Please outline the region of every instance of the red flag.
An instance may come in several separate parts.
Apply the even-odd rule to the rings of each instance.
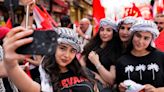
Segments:
[[[153,7],[153,15],[155,18],[156,14],[160,14],[164,13],[164,0],[155,0]]]
[[[24,63],[25,67],[25,71],[27,75],[31,78],[32,78],[31,75],[29,67],[29,61],[28,63],[25,59]]]
[[[12,28],[12,25],[11,18],[9,18],[6,23],[5,27],[6,27],[10,29]]]
[[[8,27],[0,27],[0,39],[3,39],[10,30]]]
[[[160,13],[164,13],[164,0],[158,0],[157,12],[158,11]]]
[[[49,19],[46,13],[40,9],[37,5],[35,5],[33,11],[34,15],[34,19],[36,23],[38,29],[46,29],[44,30],[49,29],[53,29],[53,24],[52,24],[50,20],[49,22]]]
[[[158,14],[163,12],[163,7],[159,6],[157,6],[157,12]]]
[[[164,52],[164,38],[163,40],[164,36],[164,31],[163,29],[160,33],[159,37],[155,40],[155,41],[156,49],[157,47],[160,51]]]
[[[128,16],[141,17],[142,16],[140,11],[138,7],[136,7],[136,4],[135,6],[134,2],[132,7],[126,7],[125,10],[123,17],[123,18]]]
[[[93,14],[94,24],[94,28],[93,35],[95,35],[98,31],[99,23],[100,19],[105,17],[105,10],[103,6],[101,4],[100,0],[93,0]]]
[[[45,6],[41,6],[43,10],[47,17],[48,17],[49,21],[51,21],[51,22],[56,28],[58,25],[54,20],[49,14],[45,8],[43,7]]]

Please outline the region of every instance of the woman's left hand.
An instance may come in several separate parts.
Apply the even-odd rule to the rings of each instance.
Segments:
[[[88,56],[88,57],[92,64],[93,63],[95,65],[99,65],[100,63],[99,59],[99,55],[94,51],[91,51]]]

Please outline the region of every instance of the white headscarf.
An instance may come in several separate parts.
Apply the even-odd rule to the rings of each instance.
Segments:
[[[132,33],[132,34],[137,31],[149,32],[153,35],[153,39],[151,43],[151,46],[155,47],[154,41],[159,35],[159,31],[157,26],[153,21],[141,19],[137,21],[130,29],[130,30]]]

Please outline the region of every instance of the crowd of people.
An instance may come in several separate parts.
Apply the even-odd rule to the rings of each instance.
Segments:
[[[34,33],[33,20],[33,16],[30,16],[29,23],[29,28],[25,28],[24,20],[20,26],[9,29],[1,27],[0,30],[0,78],[0,91],[3,92],[164,92],[164,34],[164,14],[157,14],[153,20],[146,20],[143,18],[139,18],[128,16],[117,21],[107,18],[102,18],[99,23],[99,27],[96,35],[93,35],[93,31],[92,24],[90,20],[86,18],[81,19],[78,27],[74,27],[68,15],[61,17],[61,27],[54,27],[53,31],[57,33],[57,45],[53,48],[55,48],[53,55],[32,55],[19,54],[15,51],[20,47],[33,42],[34,38],[32,37],[27,37]],[[20,0],[24,5],[29,4],[34,4],[34,0]]]

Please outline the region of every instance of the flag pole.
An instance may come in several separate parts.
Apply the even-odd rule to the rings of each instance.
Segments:
[[[29,18],[29,4],[27,4],[26,9],[26,13],[25,26],[26,30],[28,30]]]

